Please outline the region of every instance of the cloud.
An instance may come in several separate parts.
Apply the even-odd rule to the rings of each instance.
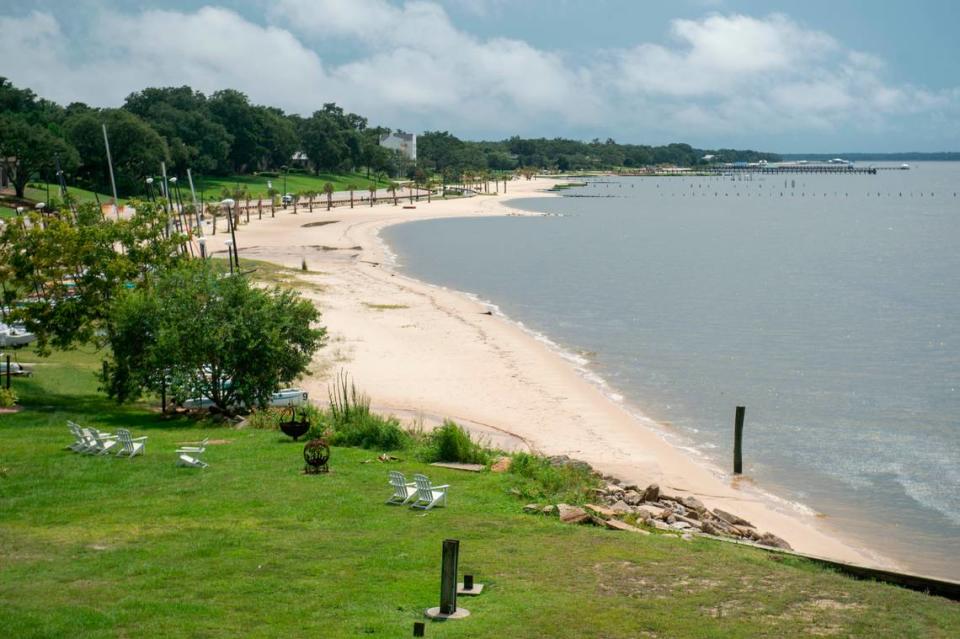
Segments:
[[[21,18],[0,17],[0,58],[10,63],[8,72],[15,85],[28,86],[41,95],[63,103],[82,101],[97,105],[119,105],[130,92],[149,86],[176,86],[187,84],[206,92],[227,88],[242,88],[254,101],[295,109],[302,108],[304,99],[318,101],[323,95],[314,88],[327,80],[320,57],[283,28],[255,25],[230,10],[206,7],[192,13],[152,10],[130,15],[108,12],[98,15],[85,33],[92,45],[85,55],[76,55],[82,44],[69,42],[54,16],[36,11]]]
[[[79,100],[98,105],[119,105],[127,94],[147,86],[189,85],[209,93],[220,88],[238,88],[257,102],[307,114],[332,100],[381,124],[406,130],[447,129],[466,137],[501,137],[516,133],[607,137],[653,142],[682,139],[756,140],[779,135],[820,135],[828,141],[833,131],[860,131],[872,136],[904,126],[902,119],[912,117],[933,137],[945,124],[955,137],[960,90],[935,91],[887,80],[883,59],[848,48],[831,36],[778,13],[762,17],[714,13],[697,20],[672,20],[665,42],[641,42],[625,49],[597,51],[571,60],[563,51],[541,49],[517,38],[479,37],[456,25],[441,3],[425,0],[275,0],[260,24],[222,7],[205,7],[194,11],[148,10],[130,13],[107,10],[95,11],[84,29],[65,29],[53,14],[35,11],[20,17],[0,17],[0,55],[11,81],[62,103]],[[338,55],[325,60],[318,51],[336,51]],[[483,9],[499,7],[498,0],[491,0]]]

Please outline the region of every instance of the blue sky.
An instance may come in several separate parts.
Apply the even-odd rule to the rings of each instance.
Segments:
[[[0,74],[57,102],[117,106],[128,93],[146,86],[190,85],[205,92],[237,87],[257,102],[305,114],[332,100],[385,126],[412,131],[441,129],[469,139],[497,139],[513,135],[613,139],[639,143],[689,142],[700,147],[749,147],[786,152],[960,150],[960,37],[960,1],[935,0],[925,2],[689,0],[671,2],[536,0],[228,0],[205,2],[159,0],[148,7],[129,0],[14,3],[0,0]]]

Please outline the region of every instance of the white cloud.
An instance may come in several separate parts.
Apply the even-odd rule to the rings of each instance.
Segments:
[[[954,121],[960,102],[958,90],[936,91],[887,81],[884,61],[872,55],[849,49],[829,35],[777,14],[764,17],[714,13],[701,19],[672,21],[666,43],[639,43],[626,49],[601,51],[571,61],[563,52],[544,50],[516,38],[480,38],[455,25],[441,3],[424,0],[278,0],[270,5],[264,26],[224,8],[205,7],[195,11],[150,10],[132,13],[101,10],[74,41],[53,15],[36,11],[19,18],[0,16],[0,56],[11,81],[62,103],[79,100],[99,105],[118,105],[129,92],[148,86],[190,85],[206,92],[228,87],[244,90],[255,102],[279,106],[289,111],[307,113],[332,100],[379,123],[408,130],[447,129],[461,135],[494,137],[535,132],[560,135],[575,132],[648,142],[722,135],[727,140],[790,133],[827,133],[844,128],[876,133],[902,124],[904,115],[941,123]],[[334,63],[323,60],[316,50],[333,45],[350,54]]]
[[[206,7],[192,13],[152,10],[130,15],[106,12],[91,23],[91,30],[85,32],[94,47],[86,56],[76,56],[54,16],[35,11],[22,18],[0,17],[0,32],[14,36],[0,38],[0,59],[10,62],[7,73],[15,84],[32,88],[41,95],[62,102],[83,101],[97,105],[119,105],[130,92],[149,86],[176,86],[187,84],[206,92],[235,87],[247,92],[254,101],[295,109],[302,107],[304,98],[317,101],[321,96],[316,87],[325,81],[324,68],[317,54],[303,45],[287,30],[256,25],[226,9]]]

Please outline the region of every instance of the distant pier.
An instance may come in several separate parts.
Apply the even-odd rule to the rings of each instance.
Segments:
[[[772,166],[766,165],[732,166],[697,168],[697,172],[718,175],[751,173],[768,174],[840,174],[844,175],[859,174],[875,175],[878,170],[900,170],[900,167],[856,167],[848,165],[778,165]]]

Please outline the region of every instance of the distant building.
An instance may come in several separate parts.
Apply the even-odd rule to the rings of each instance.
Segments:
[[[291,165],[301,167],[306,167],[308,163],[309,159],[306,153],[302,151],[296,151],[291,157]]]
[[[416,160],[417,156],[416,149],[416,134],[410,134],[399,132],[381,135],[379,143],[382,147],[398,151],[407,158],[411,160]]]

